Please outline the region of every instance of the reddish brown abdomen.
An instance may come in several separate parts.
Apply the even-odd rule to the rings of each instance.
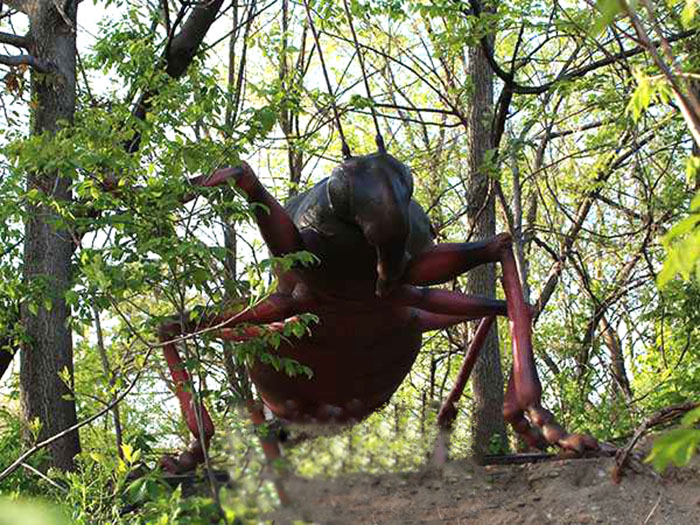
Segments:
[[[282,356],[292,358],[312,369],[313,377],[300,376],[290,377],[283,372],[277,372],[272,367],[258,363],[250,369],[251,377],[266,404],[276,416],[288,421],[303,423],[343,423],[361,420],[388,401],[409,371],[421,346],[421,333],[404,323],[398,324],[396,319],[406,316],[386,315],[388,312],[358,314],[340,313],[320,315],[321,324],[313,329],[313,335],[282,344],[278,351]],[[329,326],[334,326],[334,332],[330,332]]]

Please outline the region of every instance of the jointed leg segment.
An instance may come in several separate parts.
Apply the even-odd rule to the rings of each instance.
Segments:
[[[166,324],[159,331],[166,361],[170,370],[182,412],[189,429],[196,439],[187,451],[183,452],[178,459],[167,457],[162,460],[163,467],[172,472],[191,470],[204,460],[204,450],[208,445],[214,432],[213,423],[204,405],[195,406],[191,377],[184,367],[173,340],[181,335],[195,333],[201,330],[213,329],[214,334],[228,340],[245,340],[261,334],[260,328],[254,326],[236,327],[242,323],[255,323],[260,324],[279,323],[299,312],[304,307],[288,295],[278,293],[271,296],[257,305],[238,313],[228,313],[183,325],[178,322]],[[231,181],[242,191],[249,203],[253,204],[256,221],[266,244],[274,256],[281,256],[304,249],[303,241],[297,228],[285,210],[263,186],[248,165],[244,163],[237,167],[219,169],[210,175],[198,177],[190,181],[194,186],[213,187],[225,184]],[[202,436],[197,421],[197,412],[201,415]],[[190,200],[194,195],[187,195],[184,200]]]
[[[229,340],[245,339],[259,335],[260,329],[256,327],[242,327],[242,333],[235,328],[242,323],[254,323],[263,324],[280,322],[300,311],[300,306],[289,296],[275,293],[255,306],[236,314],[213,316],[184,327],[178,321],[162,326],[160,333],[165,358],[172,377],[180,407],[189,429],[195,438],[195,442],[177,460],[171,457],[165,457],[162,461],[162,466],[172,472],[189,471],[204,461],[203,443],[206,448],[214,433],[213,423],[203,403],[198,407],[194,404],[191,376],[185,368],[177,350],[174,339],[183,334],[193,333],[222,325],[215,333]],[[200,411],[204,435],[200,435],[196,410]]]
[[[504,402],[504,417],[529,445],[541,447],[550,444],[580,453],[587,449],[598,449],[597,442],[589,436],[569,434],[555,422],[552,414],[541,406],[541,386],[536,369],[531,338],[531,307],[524,301],[522,289],[512,252],[510,235],[503,234],[479,243],[440,244],[413,259],[406,270],[405,284],[395,292],[391,299],[399,303],[422,309],[418,314],[421,327],[427,329],[443,328],[464,320],[508,314],[513,350],[513,367]],[[441,290],[425,290],[407,285],[425,285],[443,283],[478,265],[498,261],[502,266],[506,305],[498,301],[472,297],[456,292]],[[467,354],[463,368],[468,374],[484,338],[475,337],[472,347]],[[441,426],[448,426],[454,418],[454,402],[450,397],[441,411]],[[485,338],[490,323],[484,320],[479,330]],[[458,383],[451,394],[459,395],[463,386]]]
[[[164,456],[161,460],[161,466],[172,473],[187,471],[192,469],[204,461],[204,452],[202,444],[207,447],[214,433],[214,425],[208,412],[202,403],[197,408],[193,394],[191,376],[185,368],[174,343],[168,341],[172,339],[167,333],[161,333],[161,340],[165,343],[163,347],[164,356],[171,374],[179,404],[189,430],[195,438],[188,449],[180,454],[177,459],[170,456]],[[200,429],[197,419],[197,409],[200,413],[203,435],[199,433]]]
[[[223,185],[233,180],[237,188],[241,190],[248,202],[254,205],[254,213],[257,224],[265,242],[273,255],[280,256],[305,249],[300,233],[290,217],[279,202],[266,190],[252,170],[245,162],[240,166],[220,169],[207,176],[198,177],[191,181],[194,186],[213,187]]]

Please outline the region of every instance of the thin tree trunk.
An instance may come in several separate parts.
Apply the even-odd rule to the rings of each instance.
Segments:
[[[464,178],[468,201],[467,218],[474,234],[474,240],[483,239],[495,235],[495,199],[489,189],[489,176],[484,170],[484,162],[487,151],[492,148],[489,124],[493,102],[493,74],[481,46],[467,49],[468,70],[467,74],[474,84],[470,103],[465,112],[466,136],[468,152],[468,171]],[[504,448],[506,444],[506,433],[502,415],[503,397],[503,377],[500,356],[497,328],[495,323],[487,338],[473,373],[474,414],[471,452],[478,458],[487,453],[494,436]],[[466,277],[466,293],[495,298],[495,266],[491,264],[470,271]]]
[[[611,353],[611,370],[613,378],[613,392],[622,391],[625,399],[629,401],[633,398],[633,394],[627,374],[625,365],[623,349],[621,341],[617,333],[607,320],[605,316],[602,316],[600,324],[601,333],[603,340]]]
[[[25,230],[24,278],[28,286],[40,286],[44,293],[42,297],[31,297],[22,307],[22,321],[28,337],[21,353],[20,385],[23,415],[27,422],[32,423],[37,420],[41,423],[39,439],[45,439],[77,423],[75,403],[71,397],[73,370],[72,334],[67,322],[69,312],[64,296],[70,284],[70,272],[73,243],[68,230],[60,226],[60,217],[50,205],[28,206]],[[39,59],[52,65],[53,72],[46,74],[32,73],[32,99],[36,104],[32,117],[32,135],[55,134],[64,124],[72,122],[75,109],[76,83],[76,1],[62,2],[60,13],[56,3],[50,0],[38,0],[29,16],[33,53]],[[62,204],[71,201],[70,179],[59,175],[57,171],[38,171],[27,174],[27,188],[37,190]],[[62,469],[74,468],[73,458],[80,450],[79,437],[76,431],[53,443],[50,447],[53,465]],[[59,375],[67,372],[70,384],[66,385]]]
[[[279,122],[286,139],[290,187],[287,197],[291,198],[299,192],[299,184],[301,180],[303,165],[303,153],[299,150],[296,141],[298,129],[298,109],[291,104],[281,111]],[[282,0],[282,16],[281,20],[282,42],[279,67],[279,79],[283,90],[291,96],[291,90],[295,89],[293,75],[290,79],[289,59],[291,60],[288,43],[289,24],[291,17],[289,0]],[[297,66],[301,66],[303,62],[305,49],[304,42],[306,36],[303,32]],[[303,67],[296,67],[297,71],[303,71]]]
[[[700,81],[692,81],[691,89],[696,98],[700,99]],[[692,155],[696,157],[700,157],[700,146],[697,142],[693,141],[692,146]],[[700,191],[700,169],[695,172],[695,176],[694,187],[695,191]]]
[[[113,389],[116,379],[110,365],[104,341],[99,309],[93,305],[93,311],[97,341],[97,347],[105,376],[111,391]],[[115,432],[115,439],[117,452],[120,459],[124,459],[123,446],[123,436],[119,406],[115,401],[117,396],[115,391],[111,396],[110,403],[114,405],[112,409],[113,420]]]
[[[229,130],[235,129],[236,123],[240,108],[241,95],[246,59],[246,40],[252,22],[250,20],[243,31],[239,26],[239,19],[244,18],[249,18],[255,7],[254,3],[239,17],[239,6],[234,3],[233,10],[233,30],[229,43],[229,58],[228,91],[229,99],[225,116],[225,128]],[[228,381],[236,401],[242,404],[247,400],[252,399],[252,391],[247,368],[241,360],[236,358],[235,346],[229,342],[225,342],[223,346],[224,354],[224,362]],[[222,217],[224,238],[226,253],[224,262],[225,272],[225,302],[233,301],[240,295],[240,291],[236,285],[237,273],[237,236],[235,223],[231,221],[229,217]],[[236,64],[236,46],[243,37],[242,49],[238,68]]]

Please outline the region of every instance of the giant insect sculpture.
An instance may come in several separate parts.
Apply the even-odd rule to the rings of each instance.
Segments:
[[[506,420],[532,446],[551,444],[578,452],[598,448],[593,438],[564,431],[541,405],[541,391],[532,350],[530,306],[525,303],[512,252],[510,235],[502,234],[482,242],[434,244],[428,217],[412,197],[413,182],[409,168],[385,152],[345,159],[329,176],[282,207],[262,185],[248,165],[222,169],[197,182],[210,187],[233,181],[254,207],[258,227],[272,255],[279,257],[306,249],[321,260],[317,266],[295,268],[280,274],[277,291],[255,306],[235,314],[223,314],[196,321],[183,330],[193,332],[214,326],[213,336],[237,342],[261,334],[248,324],[260,324],[281,332],[286,321],[303,312],[314,312],[321,322],[297,341],[283,341],[276,351],[312,368],[313,378],[291,376],[259,362],[250,367],[250,376],[265,405],[281,420],[293,422],[345,423],[362,419],[387,402],[410,369],[420,348],[422,333],[481,318],[481,332],[487,331],[495,315],[509,316],[513,347],[513,366],[502,409]],[[164,465],[172,471],[187,470],[204,460],[200,442],[208,443],[215,429],[207,412],[201,407],[204,435],[200,436],[191,392],[186,387],[190,380],[172,340],[183,333],[182,323],[172,321],[161,328],[165,355],[189,429],[198,440],[178,460],[168,459]],[[492,262],[501,262],[506,301],[482,298],[427,286],[447,282],[472,268]]]
[[[387,153],[376,121],[378,153],[351,157],[336,111],[336,123],[342,140],[345,160],[327,177],[283,206],[265,189],[248,164],[221,169],[193,181],[204,188],[233,183],[252,206],[259,230],[272,255],[278,257],[304,250],[313,253],[321,263],[310,267],[297,267],[279,274],[277,291],[255,306],[236,313],[225,313],[188,323],[172,322],[162,325],[160,336],[184,417],[196,441],[177,458],[166,456],[161,464],[173,473],[189,470],[204,461],[204,452],[215,430],[205,407],[196,404],[189,386],[191,379],[177,352],[175,340],[184,334],[211,328],[210,336],[238,342],[261,334],[255,324],[279,331],[298,314],[312,311],[321,322],[297,341],[283,340],[276,352],[310,367],[314,377],[290,376],[258,361],[248,371],[263,402],[276,417],[288,422],[341,424],[359,421],[386,403],[408,373],[420,349],[422,334],[469,320],[482,319],[467,357],[472,364],[496,315],[509,317],[513,348],[513,363],[503,408],[504,418],[531,447],[554,445],[579,454],[599,447],[591,436],[567,433],[541,404],[541,390],[531,344],[531,309],[525,302],[512,251],[510,235],[504,234],[480,242],[435,244],[428,217],[413,197],[413,179],[408,167]],[[506,301],[476,297],[429,286],[445,283],[475,267],[490,263],[501,263]],[[277,457],[280,451],[273,436],[262,443],[268,459]],[[441,424],[456,416],[450,399],[441,412]],[[254,423],[263,422],[262,409],[251,404]]]

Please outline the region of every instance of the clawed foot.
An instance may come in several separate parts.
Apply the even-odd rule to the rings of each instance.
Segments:
[[[240,189],[249,194],[260,186],[260,183],[253,171],[247,163],[241,162],[239,166],[221,168],[216,170],[209,175],[201,178],[197,181],[199,185],[206,187],[215,187],[227,184],[229,181],[233,181]]]
[[[600,446],[597,441],[593,437],[583,434],[570,434],[561,426],[555,421],[553,415],[547,410],[541,407],[533,407],[526,411],[532,429],[536,429],[542,436],[541,444],[559,446],[565,455],[583,456],[588,452],[600,451]]]
[[[205,187],[216,187],[225,184],[230,180],[236,181],[244,172],[243,166],[238,166],[236,167],[227,167],[218,169],[212,173],[201,182],[201,185]]]
[[[161,457],[159,464],[162,469],[172,474],[181,474],[193,471],[196,467],[204,462],[204,455],[200,442],[194,442],[188,449],[179,454],[177,458],[175,456],[167,454]]]
[[[501,256],[504,252],[512,250],[513,239],[511,233],[504,232],[496,235],[490,242],[491,248],[494,252],[497,258]]]

